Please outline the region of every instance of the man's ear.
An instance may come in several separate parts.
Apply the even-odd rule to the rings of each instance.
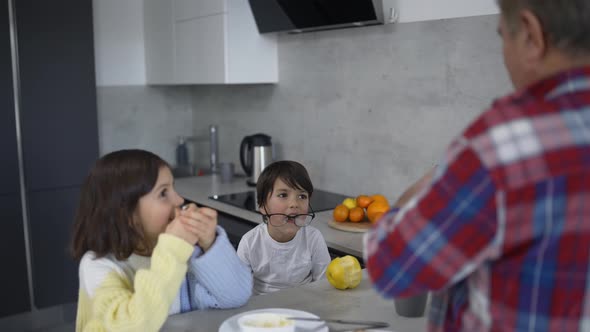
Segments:
[[[519,32],[517,32],[519,45],[526,65],[533,66],[542,61],[548,52],[549,45],[541,23],[538,17],[529,10],[524,9],[519,13],[520,27]]]

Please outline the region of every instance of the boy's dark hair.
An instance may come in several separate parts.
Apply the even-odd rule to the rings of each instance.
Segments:
[[[295,189],[301,189],[307,191],[310,198],[313,192],[313,185],[307,171],[303,165],[294,161],[277,161],[266,167],[260,175],[257,181],[256,192],[257,190],[257,200],[259,208],[265,206],[269,195],[273,190],[275,181],[279,178],[289,186]]]
[[[112,254],[119,260],[127,259],[137,248],[147,248],[141,226],[135,224],[134,215],[140,198],[150,192],[156,183],[160,169],[169,166],[166,162],[156,155],[150,152],[142,150],[120,150],[106,155],[98,160],[87,177],[81,190],[79,204],[74,224],[71,248],[72,256],[78,260],[88,251],[94,251],[97,257],[103,257],[108,254]]]

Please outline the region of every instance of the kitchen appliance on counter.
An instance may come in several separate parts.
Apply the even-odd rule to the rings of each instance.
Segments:
[[[247,184],[255,187],[259,176],[265,167],[269,165],[272,161],[272,148],[271,137],[267,135],[259,133],[254,135],[244,137],[240,146],[240,161],[245,173],[248,177]]]
[[[178,140],[175,152],[176,165],[172,168],[173,176],[178,177],[199,176],[219,172],[218,151],[218,129],[216,125],[209,125],[209,136],[178,136]],[[196,161],[192,162],[190,161],[188,143],[193,143],[206,142],[209,141],[209,154],[210,164],[209,169],[202,168],[197,166]]]
[[[221,195],[215,195],[208,198],[224,203],[254,212],[258,212],[258,207],[255,190],[250,191]],[[314,190],[311,196],[310,206],[311,206],[314,212],[324,211],[333,209],[344,200],[347,196],[321,190]]]

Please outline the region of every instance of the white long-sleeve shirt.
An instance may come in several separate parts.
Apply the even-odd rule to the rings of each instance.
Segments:
[[[268,234],[267,224],[260,224],[242,237],[237,250],[239,258],[251,268],[254,278],[254,294],[263,294],[279,290],[303,285],[318,280],[324,276],[327,267],[331,260],[326,243],[321,233],[315,228],[310,226],[302,227],[291,241],[282,243],[276,241]]]

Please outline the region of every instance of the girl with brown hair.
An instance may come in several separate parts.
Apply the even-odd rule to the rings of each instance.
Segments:
[[[79,275],[79,294],[76,330],[141,331],[158,331],[169,314],[207,308],[226,308],[242,306],[251,296],[252,280],[249,269],[239,260],[223,229],[217,225],[217,211],[207,208],[198,208],[193,204],[180,207],[185,200],[174,190],[174,179],[167,163],[152,153],[141,150],[121,150],[106,155],[98,160],[86,180],[82,190],[74,228],[72,247],[73,256],[80,260]]]

